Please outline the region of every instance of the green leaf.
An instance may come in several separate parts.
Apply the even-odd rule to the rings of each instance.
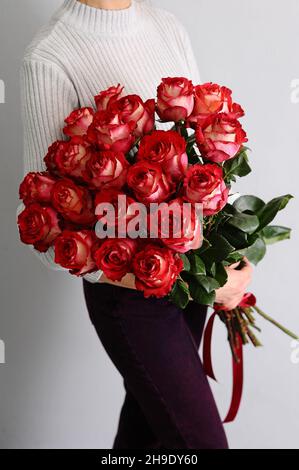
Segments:
[[[180,280],[178,280],[175,284],[170,295],[170,298],[174,304],[178,307],[182,309],[185,309],[189,302],[189,290],[186,284]]]
[[[242,260],[244,256],[242,253],[236,251],[228,256],[225,261],[228,264],[226,265],[230,265],[238,262]]]
[[[194,281],[190,283],[189,287],[191,296],[194,301],[202,305],[204,305],[213,306],[215,301],[216,295],[215,291],[213,291],[209,293],[199,284],[198,284],[195,279]]]
[[[224,236],[217,233],[215,233],[210,236],[209,240],[212,246],[207,250],[206,250],[202,256],[204,260],[210,260],[211,264],[214,262],[219,262],[225,259],[231,252],[235,251],[233,247]]]
[[[249,195],[243,195],[245,196],[240,196],[233,204],[234,208],[240,212],[244,212],[248,211],[254,213],[254,214],[259,211],[265,206],[265,202],[263,201],[259,198],[255,196]]]
[[[205,275],[206,273],[206,269],[204,261],[197,255],[194,253],[192,253],[191,258],[191,270],[193,274],[198,275]]]
[[[248,163],[248,157],[246,151],[247,150],[243,148],[236,157],[225,162],[223,167],[224,169],[224,173],[226,181],[231,181],[233,176],[235,175],[241,177],[248,175],[251,171],[251,169]]]
[[[283,240],[290,239],[291,235],[291,229],[286,227],[278,226],[273,226],[268,226],[264,228],[261,232],[261,236],[267,245],[269,245]]]
[[[216,265],[215,276],[214,276],[217,281],[219,285],[219,287],[221,287],[226,284],[228,276],[224,266],[222,263],[217,263]]]
[[[260,221],[259,230],[263,229],[265,227],[272,222],[272,221],[275,217],[279,211],[284,209],[288,203],[293,197],[292,195],[283,195],[285,196],[278,197],[272,200],[267,204],[259,211],[257,215],[258,215]]]
[[[204,237],[203,242],[200,248],[194,251],[194,253],[199,254],[199,255],[204,252],[209,248],[211,247],[211,246],[210,242],[206,239]]]
[[[190,262],[188,258],[185,254],[181,254],[180,256],[183,262],[184,266],[184,270],[186,271],[190,271],[191,266]]]
[[[228,220],[227,224],[231,225],[244,232],[250,234],[254,233],[259,226],[260,223],[258,218],[256,215],[252,215],[243,213],[236,213],[236,215],[232,217]]]
[[[222,228],[222,233],[228,241],[235,249],[232,250],[232,252],[236,250],[242,249],[248,247],[248,237],[246,233],[232,226],[226,225],[226,226]]]
[[[264,257],[266,253],[266,245],[263,239],[259,238],[258,238],[253,245],[248,248],[244,250],[242,250],[243,255],[247,257],[249,261],[255,265],[257,265]]]
[[[210,293],[215,290],[219,288],[220,286],[217,280],[212,277],[205,276],[201,275],[202,276],[196,276],[196,279],[199,284],[205,289],[207,293]]]

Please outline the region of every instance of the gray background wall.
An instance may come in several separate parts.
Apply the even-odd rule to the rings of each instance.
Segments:
[[[0,448],[110,448],[123,396],[121,379],[107,358],[88,319],[83,300],[81,283],[67,275],[48,271],[19,243],[15,225],[15,214],[17,187],[22,174],[22,147],[18,79],[18,67],[26,44],[59,4],[61,0],[0,0],[0,78],[6,83],[6,104],[0,104],[1,182],[0,186],[1,224],[1,302],[0,335],[6,346],[6,364],[0,364]],[[159,0],[159,4],[178,15],[190,32],[203,80],[220,82],[233,88],[236,98],[248,110],[245,124],[249,135],[254,173],[238,185],[243,193],[255,193],[269,200],[272,196],[290,192],[297,196],[286,212],[278,218],[278,222],[295,227],[292,240],[271,248],[269,257],[256,269],[252,290],[257,294],[260,306],[294,330],[299,331],[298,308],[298,192],[299,104],[291,103],[291,81],[299,78],[298,43],[299,0],[184,0]],[[246,348],[244,400],[237,420],[226,427],[231,448],[299,448],[299,404],[298,399],[299,353],[289,339],[262,321],[264,349]],[[231,393],[230,356],[222,326],[217,324],[213,352],[219,383],[213,387],[222,415],[226,412]]]

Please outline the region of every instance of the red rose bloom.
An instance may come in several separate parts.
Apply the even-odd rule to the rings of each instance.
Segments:
[[[56,210],[67,220],[76,224],[89,225],[93,223],[95,219],[92,197],[89,191],[85,188],[78,185],[70,179],[65,178],[56,182],[52,194],[52,203]]]
[[[144,203],[157,203],[165,201],[170,195],[173,189],[159,165],[144,161],[140,161],[129,168],[127,178],[127,183],[134,193],[137,200]]]
[[[123,123],[119,114],[108,111],[100,111],[95,114],[94,120],[88,131],[88,138],[91,143],[98,146],[102,150],[109,150],[126,153],[130,150],[135,140],[133,133],[136,125],[134,121]]]
[[[135,122],[135,127],[134,134],[137,138],[152,131],[154,127],[155,121],[155,100],[151,99],[144,103],[138,95],[128,95],[118,100],[114,100],[112,104],[109,105],[109,109],[115,114],[119,114],[121,121],[124,123]]]
[[[240,105],[232,102],[232,94],[231,90],[223,86],[211,83],[206,83],[196,86],[194,89],[195,100],[193,112],[189,119],[192,124],[201,123],[211,114],[220,113],[227,113],[234,119],[244,116],[244,112]]]
[[[119,83],[118,86],[113,86],[104,91],[102,91],[99,95],[95,96],[95,100],[96,106],[98,111],[105,111],[112,102],[119,99],[122,93],[123,89],[123,88]]]
[[[93,120],[94,113],[93,109],[89,107],[84,107],[86,108],[81,108],[73,111],[68,118],[64,119],[67,126],[65,126],[63,130],[64,134],[71,137],[74,136],[82,136],[86,134],[88,128],[91,124]]]
[[[188,158],[186,152],[186,140],[176,132],[172,131],[167,131],[157,130],[151,134],[142,138],[139,148],[137,159],[139,161],[146,161],[160,165],[163,171],[169,180],[176,182],[180,181],[185,176],[188,166]]]
[[[196,140],[199,148],[204,157],[214,162],[220,163],[236,156],[240,149],[243,143],[247,142],[246,134],[239,121],[225,113],[212,115],[205,120],[203,124],[198,126],[196,132]]]
[[[136,213],[132,204],[135,204],[135,200],[124,193],[119,191],[115,189],[106,189],[104,186],[104,189],[97,193],[95,200],[95,213],[97,217],[104,225],[107,224],[107,229],[115,229],[115,234],[119,237],[126,237],[127,233],[127,225],[130,220],[136,215]],[[107,208],[107,203],[113,207],[114,211],[110,217],[110,213],[102,210],[100,206],[103,203]],[[121,196],[125,204],[119,204],[119,196]]]
[[[97,266],[104,273],[107,278],[113,281],[121,281],[124,276],[131,271],[132,260],[137,248],[137,242],[130,239],[109,239],[104,241],[96,251],[95,250],[94,256]]]
[[[200,214],[197,214],[194,205],[185,203],[182,199],[179,198],[166,203],[161,204],[158,210],[150,214],[150,232],[151,238],[157,236],[166,246],[179,253],[185,253],[189,251],[198,249],[202,243],[202,229],[201,225]]]
[[[213,215],[220,211],[227,203],[229,189],[227,188],[223,179],[223,173],[222,168],[214,164],[207,164],[205,165],[197,164],[190,167],[185,178],[183,192],[184,199],[192,203],[203,203],[203,215],[206,216]]]
[[[92,252],[97,240],[93,231],[86,230],[80,231],[65,231],[55,240],[55,262],[64,268],[68,269],[72,275],[81,276],[96,270],[96,264],[93,258]]]
[[[162,248],[154,244],[150,244],[136,254],[133,260],[133,272],[136,277],[136,288],[144,293],[145,298],[152,296],[159,298],[167,296],[170,292],[180,273],[183,269],[183,263],[180,257],[171,250],[167,248]]]
[[[194,104],[194,93],[193,95],[194,88],[192,82],[185,78],[164,78],[158,88],[157,113],[162,121],[173,121],[177,122],[181,120],[186,120],[191,115]]]
[[[56,175],[60,173],[58,171],[56,159],[58,154],[65,151],[65,148],[66,142],[61,140],[59,140],[55,142],[49,147],[48,152],[44,159],[45,164],[48,171],[51,173]]]
[[[52,177],[46,172],[36,173],[31,172],[27,174],[20,186],[19,193],[20,198],[24,203],[26,205],[36,202],[47,203],[51,203],[51,197],[53,188],[55,184],[56,180]]]
[[[25,208],[23,212],[18,215],[18,222],[20,237],[22,242],[29,245],[33,245],[35,249],[41,252],[46,252],[60,233],[61,231],[57,214],[53,208],[47,206],[43,206],[37,203],[34,203]]]
[[[80,180],[84,179],[84,176],[87,162],[91,159],[94,152],[90,144],[86,141],[84,137],[80,136],[74,136],[71,140],[60,145],[55,155],[54,160],[56,164],[56,167],[60,175],[69,176]]]
[[[105,189],[112,188],[121,189],[126,182],[127,173],[129,164],[122,152],[107,151],[98,152],[93,154],[92,158],[87,163],[85,174],[85,179],[92,188],[99,189],[105,186]]]

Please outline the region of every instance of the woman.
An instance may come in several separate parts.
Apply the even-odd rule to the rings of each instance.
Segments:
[[[138,93],[144,100],[155,95],[157,85],[164,76],[185,76],[199,84],[199,76],[188,35],[172,14],[136,0],[65,0],[63,5],[28,47],[22,66],[22,88],[25,137],[25,172],[43,170],[43,158],[52,142],[63,137],[61,131],[64,119],[75,107],[92,105],[93,96],[112,85],[123,83],[127,93]],[[124,379],[127,393],[121,414],[118,432],[114,445],[114,449],[137,448],[201,449],[214,448],[227,448],[225,433],[198,355],[198,351],[207,310],[192,302],[184,313],[166,300],[144,299],[142,294],[135,290],[133,276],[129,275],[120,283],[112,284],[100,272],[84,278],[84,292],[90,317],[107,352]],[[251,267],[246,259],[239,270],[237,265],[228,267],[228,283],[217,292],[217,301],[232,309],[239,303],[251,278]],[[40,256],[43,262],[55,268],[52,251]]]

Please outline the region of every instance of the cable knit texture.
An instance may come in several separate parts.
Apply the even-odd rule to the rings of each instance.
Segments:
[[[31,171],[41,171],[45,169],[43,160],[51,143],[58,139],[64,138],[62,132],[64,120],[74,108],[82,106],[93,106],[93,97],[100,91],[118,83],[125,85],[126,94],[139,94],[144,100],[156,96],[156,89],[163,76],[185,76],[197,83],[201,82],[189,38],[184,28],[172,14],[143,2],[133,1],[129,8],[122,10],[106,10],[90,7],[75,0],[65,0],[62,6],[54,15],[48,24],[40,31],[26,50],[21,70],[22,111],[24,126],[24,166],[25,174]],[[54,262],[53,250],[51,249],[45,254],[37,254],[48,267],[59,269]],[[95,282],[99,279],[101,272],[85,276],[88,281]]]

